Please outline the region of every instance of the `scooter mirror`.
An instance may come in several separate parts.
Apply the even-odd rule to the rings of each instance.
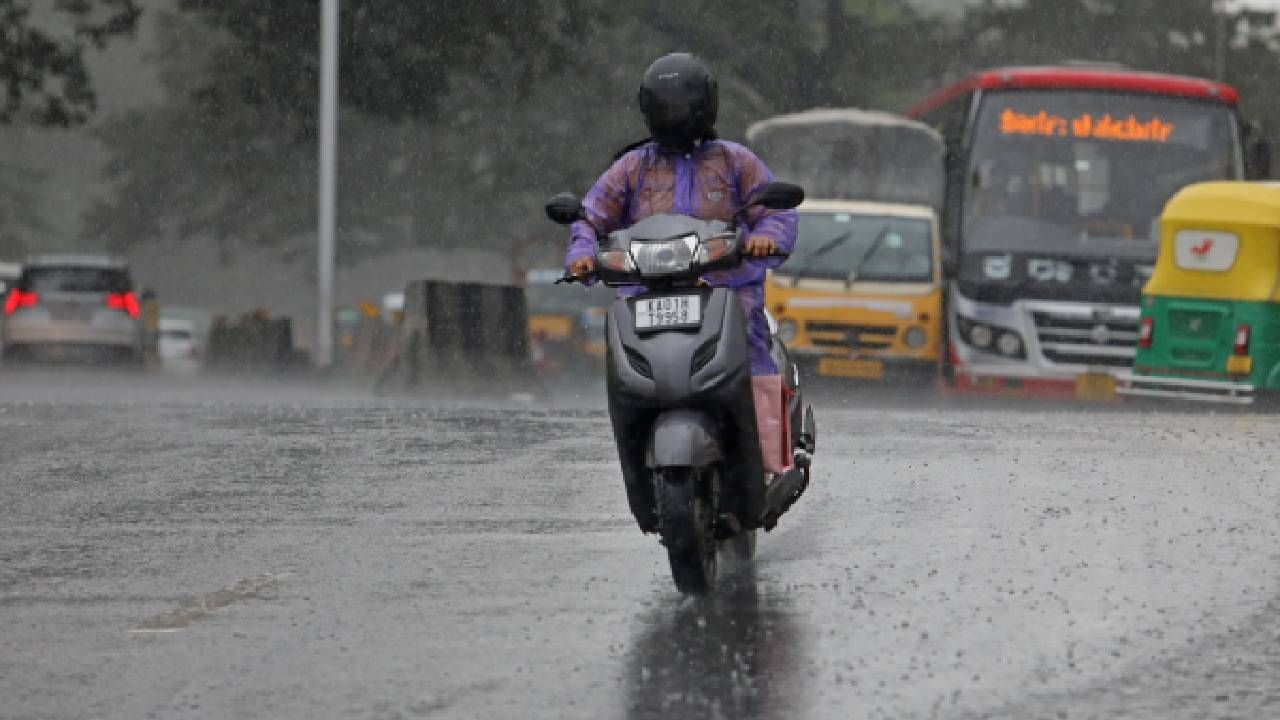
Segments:
[[[583,218],[585,213],[582,203],[577,197],[570,193],[560,193],[547,202],[545,209],[547,216],[554,222],[561,225],[569,225]]]
[[[793,209],[801,204],[806,196],[802,187],[794,184],[778,181],[770,183],[763,188],[752,201],[750,205],[760,205],[770,209],[779,210]]]

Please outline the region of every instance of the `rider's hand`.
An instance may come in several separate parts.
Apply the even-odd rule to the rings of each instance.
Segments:
[[[748,238],[743,251],[748,255],[758,258],[763,258],[772,254],[778,250],[778,245],[772,238],[761,235],[753,235]]]
[[[569,274],[573,275],[580,281],[584,281],[594,274],[595,268],[595,262],[593,257],[585,256],[574,260],[568,267]]]

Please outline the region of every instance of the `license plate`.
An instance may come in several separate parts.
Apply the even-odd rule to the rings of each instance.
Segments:
[[[877,380],[883,378],[884,364],[878,360],[856,358],[824,357],[819,360],[818,371],[820,375]]]
[[[635,299],[635,330],[655,330],[673,328],[699,327],[701,320],[701,295],[681,295],[679,296],[647,297]]]
[[[1250,356],[1230,356],[1227,362],[1227,373],[1235,375],[1247,375],[1251,373],[1252,369],[1252,361]]]
[[[1114,398],[1116,394],[1116,381],[1114,376],[1104,373],[1087,373],[1076,376],[1075,385],[1075,397],[1084,400],[1109,400]]]
[[[69,303],[46,303],[46,307],[51,319],[57,321],[78,321],[83,319],[83,314],[80,306]]]

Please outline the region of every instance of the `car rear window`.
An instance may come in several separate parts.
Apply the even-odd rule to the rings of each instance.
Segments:
[[[50,267],[46,268],[30,268],[25,271],[19,285],[25,291],[39,293],[78,292],[111,293],[123,293],[131,290],[131,283],[128,273],[122,269],[74,267]]]

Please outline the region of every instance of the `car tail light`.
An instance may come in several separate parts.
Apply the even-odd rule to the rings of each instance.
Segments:
[[[33,292],[24,291],[19,289],[14,289],[8,295],[6,299],[4,309],[5,315],[11,315],[20,308],[33,307],[38,304],[38,295]]]
[[[106,302],[107,308],[118,310],[123,310],[129,314],[131,318],[137,319],[140,314],[139,305],[136,296],[133,292],[107,294]]]
[[[1138,344],[1141,348],[1147,349],[1152,346],[1154,330],[1154,319],[1150,316],[1142,317],[1139,331]]]
[[[1236,356],[1245,356],[1249,354],[1249,348],[1251,336],[1251,329],[1249,324],[1242,324],[1237,327],[1234,339],[1233,351]]]

